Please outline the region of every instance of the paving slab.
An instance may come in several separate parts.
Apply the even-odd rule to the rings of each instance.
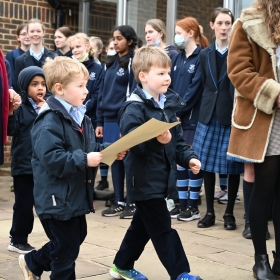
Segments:
[[[182,222],[175,219],[172,220],[172,226],[177,230],[189,260],[192,273],[200,275],[205,280],[247,280],[254,279],[252,273],[252,267],[254,263],[253,254],[253,248],[251,240],[245,240],[242,236],[242,232],[244,228],[242,191],[240,191],[241,203],[235,205],[235,214],[237,225],[237,230],[231,231],[227,231],[223,229],[223,216],[226,206],[221,204],[215,203],[216,218],[216,223],[213,227],[206,229],[197,228],[197,221],[187,222]],[[124,220],[117,217],[103,217],[100,212],[105,209],[104,201],[95,201],[96,213],[87,215],[88,233],[84,243],[82,244],[79,256],[76,263],[76,275],[78,280],[112,280],[108,273],[126,231],[130,224],[131,220]],[[9,190],[13,179],[9,176],[2,176],[0,171],[0,280],[22,280],[23,276],[18,265],[18,254],[7,250],[9,242],[9,232],[12,221],[14,194]],[[135,268],[147,275],[150,280],[170,280],[170,278],[159,260],[151,242],[148,243],[143,253],[135,264]],[[38,218],[35,214],[33,232],[29,236],[29,243],[38,248],[45,244],[48,240]],[[274,250],[273,227],[270,221],[269,228],[272,238],[267,243],[268,250],[270,257],[272,261],[272,256],[271,251]],[[199,207],[202,217],[205,213],[205,198],[203,195],[202,200],[202,205]],[[45,272],[42,276],[42,280],[49,279],[50,272]],[[112,183],[110,180],[110,187],[109,191],[112,191]]]

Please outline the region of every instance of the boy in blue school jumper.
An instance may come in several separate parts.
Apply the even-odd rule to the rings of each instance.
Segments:
[[[11,240],[8,250],[23,254],[36,249],[28,243],[28,235],[32,232],[34,220],[33,209],[34,202],[33,193],[34,184],[33,179],[33,173],[31,164],[32,152],[31,138],[30,131],[41,107],[45,102],[43,99],[46,93],[46,86],[44,74],[42,69],[36,66],[31,66],[24,69],[19,73],[18,82],[22,103],[20,107],[13,112],[12,107],[8,120],[8,135],[13,137],[11,154],[12,158],[11,169],[11,173],[13,177],[15,200],[13,208],[13,218],[10,232]]]
[[[182,130],[180,126],[175,126],[157,137],[131,148],[125,160],[125,166],[128,175],[129,187],[128,191],[131,198],[136,202],[136,212],[114,260],[114,264],[109,273],[114,279],[128,279],[147,280],[148,278],[134,269],[134,263],[141,256],[147,242],[151,239],[158,256],[172,280],[200,280],[199,276],[189,275],[190,267],[178,234],[171,226],[171,218],[165,200],[169,187],[173,187],[176,182],[176,163],[186,168],[191,168],[194,173],[198,173],[200,169],[200,162],[194,152],[185,142],[182,137]],[[170,76],[171,61],[165,51],[157,47],[146,46],[137,50],[132,64],[135,77],[139,84],[128,100],[122,107],[119,113],[119,122],[122,136],[127,134],[152,118],[169,123],[177,121],[176,114],[185,104],[176,93],[168,89],[171,81]]]
[[[77,61],[66,57],[57,57],[53,60],[47,61],[43,67],[47,85],[53,94],[42,107],[31,131],[31,136],[33,152],[32,161],[34,184],[34,197],[36,212],[50,241],[37,251],[33,250],[29,254],[19,256],[19,264],[26,280],[31,279],[39,279],[43,271],[51,271],[50,279],[71,280],[76,279],[75,272],[75,261],[78,256],[80,247],[87,234],[87,227],[85,215],[93,211],[93,190],[94,181],[93,174],[90,169],[98,165],[103,157],[100,151],[109,145],[96,143],[94,132],[90,119],[85,114],[86,109],[83,103],[88,92],[86,87],[89,76],[88,72],[84,65]],[[120,153],[117,158],[122,159],[125,153]]]

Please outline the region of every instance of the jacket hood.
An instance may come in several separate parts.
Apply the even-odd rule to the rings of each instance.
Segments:
[[[136,88],[127,100],[123,105],[120,110],[118,116],[118,121],[119,123],[120,119],[124,112],[127,106],[133,102],[136,102],[145,103],[149,106],[155,107],[154,106],[153,102],[149,99],[147,99],[142,89],[138,84]],[[165,105],[164,108],[171,107],[174,109],[174,114],[185,106],[185,104],[180,97],[178,93],[177,93],[171,89],[168,89],[166,93],[164,94],[166,97]],[[160,108],[155,108],[158,109]]]

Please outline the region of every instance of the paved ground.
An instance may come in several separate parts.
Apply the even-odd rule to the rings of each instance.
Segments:
[[[201,229],[197,228],[197,221],[187,222],[180,222],[173,219],[173,225],[178,232],[181,238],[190,263],[193,274],[198,274],[205,280],[215,279],[216,280],[241,280],[253,279],[251,270],[253,265],[253,250],[251,241],[243,238],[241,234],[244,227],[243,210],[243,203],[238,203],[235,208],[235,215],[238,227],[236,231],[227,231],[223,229],[223,213],[226,205],[216,204],[216,225],[208,229]],[[130,222],[129,220],[122,220],[117,217],[106,218],[101,216],[100,212],[105,209],[104,201],[96,201],[97,210],[95,214],[91,214],[87,215],[88,227],[88,235],[81,248],[80,254],[76,264],[76,269],[77,279],[90,280],[108,280],[112,279],[107,273],[112,264],[113,259],[128,226]],[[24,279],[18,266],[18,254],[7,250],[9,242],[9,232],[12,218],[13,194],[10,190],[10,186],[12,181],[10,176],[2,176],[0,171],[0,280],[17,280]],[[151,243],[149,243],[140,259],[136,264],[135,268],[143,273],[151,280],[169,280],[168,275],[158,259]],[[33,231],[29,238],[29,242],[37,248],[40,248],[47,240],[38,218],[36,217]],[[269,228],[272,238],[267,243],[270,254],[270,259],[272,260],[271,252],[274,248],[274,234],[272,230],[272,223],[270,222]],[[200,210],[203,216],[205,213],[205,198],[202,196],[202,203]],[[49,273],[43,273],[42,280],[49,280]],[[240,195],[242,199],[242,191]]]

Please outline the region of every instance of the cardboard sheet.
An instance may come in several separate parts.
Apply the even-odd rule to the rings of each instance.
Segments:
[[[102,157],[102,162],[110,166],[116,159],[118,153],[126,150],[130,148],[146,141],[158,136],[167,130],[181,123],[180,122],[168,123],[157,120],[153,118],[128,134],[124,136],[102,151],[103,159]]]

